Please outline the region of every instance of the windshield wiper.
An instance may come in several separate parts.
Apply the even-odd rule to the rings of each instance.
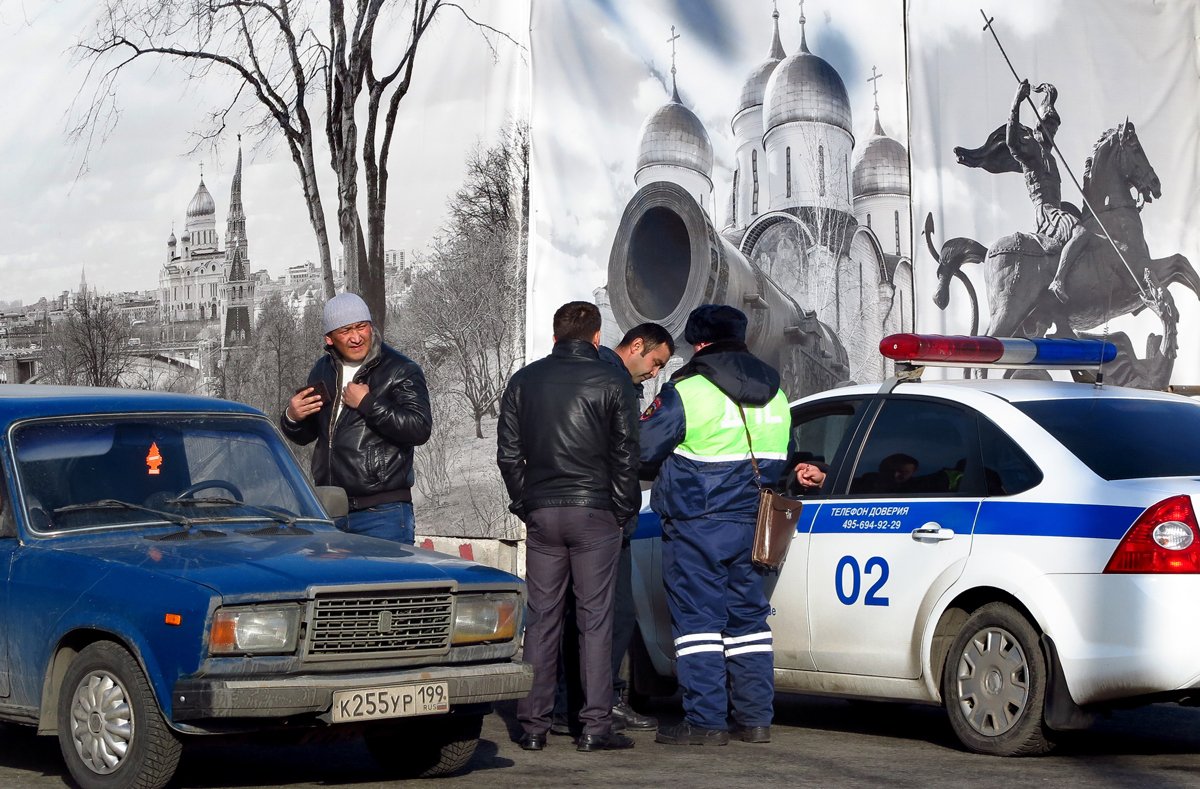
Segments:
[[[209,506],[213,505],[242,507],[252,512],[265,516],[289,529],[291,533],[305,534],[312,533],[296,525],[297,517],[282,508],[251,504],[223,497],[217,497],[199,498],[187,497],[166,500],[165,504],[174,505],[203,506]],[[254,534],[271,534],[284,533],[276,527],[268,527],[249,533]]]
[[[57,508],[52,511],[52,515],[89,510],[106,509],[122,509],[150,514],[166,522],[181,526],[190,530],[194,524],[193,520],[185,516],[166,512],[120,500],[112,499],[101,499],[96,501],[69,505]]]

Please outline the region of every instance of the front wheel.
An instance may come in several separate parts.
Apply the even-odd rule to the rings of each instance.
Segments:
[[[483,722],[482,714],[436,717],[419,717],[401,724],[381,724],[368,728],[364,736],[367,747],[372,756],[385,771],[397,778],[427,778],[448,775],[463,769],[473,756],[480,738]]]
[[[159,789],[171,779],[180,760],[181,743],[166,724],[147,680],[138,663],[128,651],[115,643],[104,641],[87,646],[73,659],[59,688],[58,711],[58,738],[61,752],[72,777],[84,789]]]
[[[1006,604],[997,602],[983,606],[968,619],[953,642],[943,670],[943,699],[953,730],[963,744],[972,751],[999,756],[1033,755],[1045,753],[1053,747],[1044,724],[1044,707],[1047,673],[1037,634],[1025,617]]]

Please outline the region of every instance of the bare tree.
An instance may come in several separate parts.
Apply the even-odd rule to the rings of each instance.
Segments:
[[[83,298],[77,306],[66,318],[52,325],[46,336],[43,360],[46,382],[59,384],[112,387],[121,385],[121,378],[130,372],[133,358],[128,344],[132,333],[129,321],[111,303],[96,299]]]
[[[471,17],[460,5],[439,0],[356,0],[348,5],[344,0],[104,0],[95,28],[79,49],[89,66],[82,112],[73,134],[84,143],[84,156],[111,131],[119,115],[115,102],[117,78],[131,63],[148,56],[180,61],[191,78],[203,79],[215,71],[234,77],[228,102],[211,113],[212,127],[201,134],[202,139],[216,139],[225,128],[226,119],[245,97],[252,97],[264,114],[256,127],[264,134],[273,128],[283,136],[296,168],[319,250],[326,299],[334,294],[330,244],[315,167],[313,125],[307,101],[314,92],[321,97],[331,166],[338,182],[338,226],[347,276],[347,289],[363,295],[381,329],[386,321],[384,285],[384,233],[389,153],[400,103],[410,91],[419,45],[441,9],[453,8],[482,34],[489,48],[496,36],[517,43],[506,34]],[[377,42],[378,23],[385,7],[407,23],[383,25],[388,30],[407,29],[407,44],[394,56],[386,34]],[[360,143],[367,198],[367,228],[364,236],[358,201]],[[358,118],[365,119],[365,134],[359,135]]]
[[[520,123],[502,135],[498,143],[488,148],[477,147],[467,161],[467,177],[451,202],[451,217],[431,254],[432,272],[415,282],[406,313],[427,348],[427,356],[444,361],[456,371],[447,388],[464,401],[475,424],[477,438],[483,438],[482,419],[495,413],[508,379],[522,361],[524,324],[526,223],[528,155],[527,128]]]

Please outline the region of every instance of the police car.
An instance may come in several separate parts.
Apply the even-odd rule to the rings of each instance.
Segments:
[[[905,372],[881,385],[856,385],[809,396],[792,405],[792,464],[805,459],[828,467],[824,485],[808,495],[785,566],[769,583],[777,691],[942,704],[963,746],[977,752],[1000,755],[1038,754],[1051,749],[1056,731],[1083,728],[1105,707],[1162,701],[1200,702],[1200,629],[1193,626],[1200,587],[1200,534],[1194,500],[1200,500],[1200,404],[1177,395],[1102,385],[1041,380],[919,380],[919,366],[929,364],[981,367],[1021,365],[1042,369],[1095,368],[1115,355],[1113,345],[1101,342],[892,335],[880,347]],[[654,679],[672,674],[672,640],[661,578],[658,517],[645,510],[633,545],[635,590],[641,637],[634,653],[634,690],[654,692]]]

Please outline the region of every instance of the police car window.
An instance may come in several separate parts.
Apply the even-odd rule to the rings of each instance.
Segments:
[[[889,399],[884,403],[866,438],[852,475],[850,494],[907,497],[982,495],[977,482],[979,465],[974,414],[948,404],[915,399]]]
[[[820,403],[793,410],[791,435],[789,447],[788,476],[783,487],[794,493],[798,492],[791,477],[797,463],[802,461],[830,467],[848,440],[850,432],[865,405],[865,401],[858,399]]]
[[[1023,450],[1005,433],[989,420],[980,418],[980,438],[984,470],[984,481],[988,496],[1012,495],[1034,487],[1042,481],[1042,472]]]
[[[1022,402],[1013,404],[1037,422],[1098,475],[1107,480],[1186,476],[1200,476],[1200,404],[1181,400],[1165,400],[1100,398],[1088,399],[1068,399]]]

